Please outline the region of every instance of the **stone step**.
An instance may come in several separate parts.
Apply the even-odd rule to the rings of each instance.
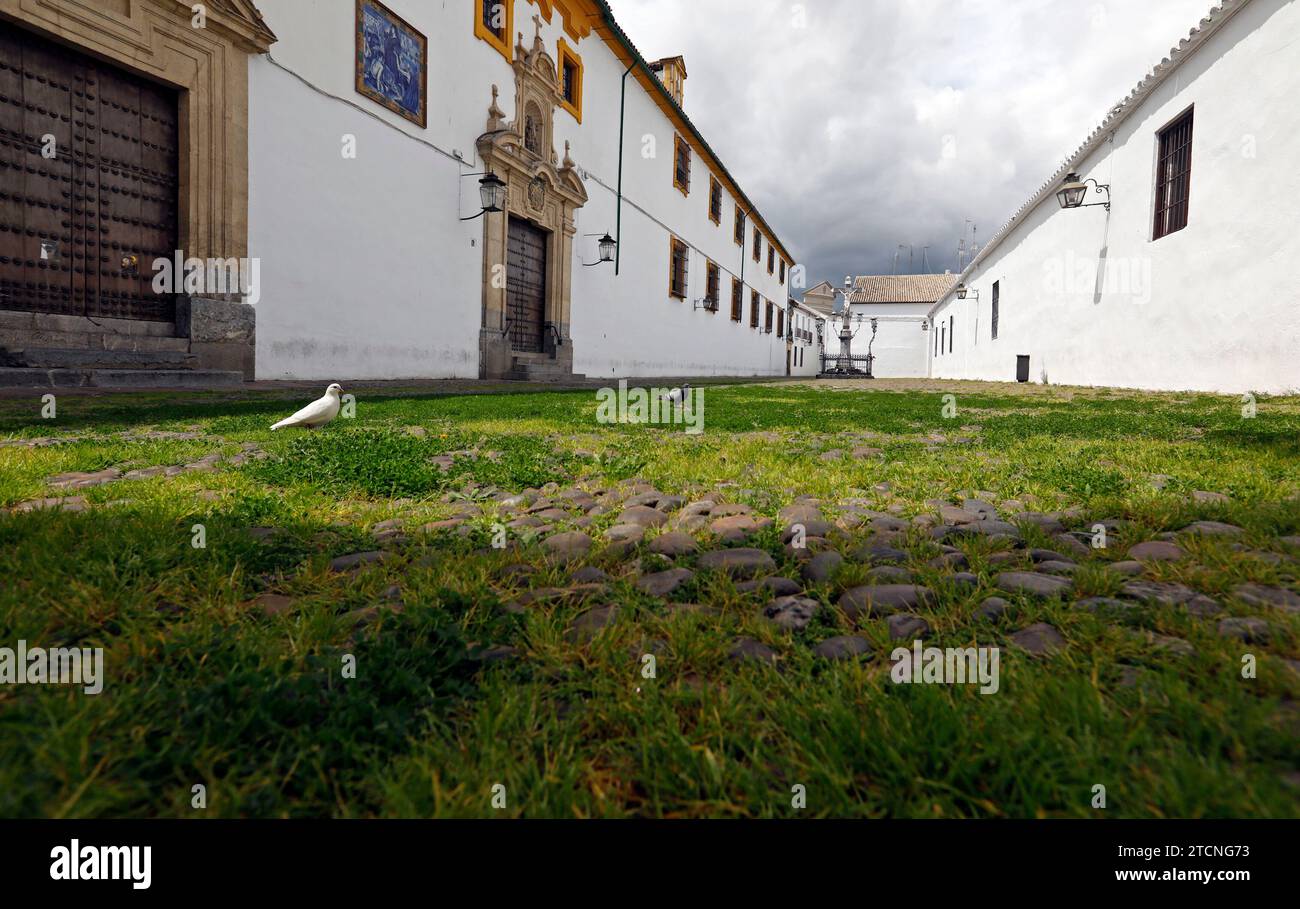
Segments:
[[[198,369],[142,369],[60,368],[48,369],[25,367],[0,367],[0,388],[50,388],[87,387],[129,389],[190,389],[199,390],[240,387],[244,382],[242,372]]]
[[[178,337],[108,332],[72,332],[45,330],[11,329],[0,326],[0,347],[16,350],[53,349],[110,350],[145,351],[159,350],[188,351],[190,343],[187,337]]]
[[[39,348],[18,350],[0,347],[0,366],[48,369],[84,369],[177,370],[190,369],[197,365],[197,357],[185,351],[169,350],[110,350]]]
[[[561,365],[551,363],[546,365],[516,364],[507,375],[508,379],[516,381],[582,381],[586,376],[574,374],[567,371]]]

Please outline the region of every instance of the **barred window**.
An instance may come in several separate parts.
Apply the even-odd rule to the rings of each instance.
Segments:
[[[718,309],[720,293],[720,271],[719,266],[712,262],[708,262],[706,270],[706,292],[705,297],[706,307],[713,312]]]
[[[991,329],[991,335],[992,339],[997,339],[998,335],[1000,300],[1000,281],[993,283],[992,290]]]
[[[506,36],[506,15],[505,4],[500,0],[481,0],[481,23],[486,30],[499,38],[504,40]]]
[[[680,299],[685,299],[687,294],[688,248],[685,243],[675,238],[670,238],[670,296]]]
[[[710,200],[709,217],[716,224],[720,225],[722,216],[722,185],[716,178],[710,175]]]
[[[740,322],[743,317],[743,286],[739,280],[733,277],[732,282],[731,319],[736,322]]]
[[[1193,111],[1189,110],[1158,134],[1159,147],[1156,184],[1155,215],[1153,239],[1158,239],[1185,228],[1188,222],[1193,124]]]
[[[759,324],[760,297],[758,291],[751,291],[750,327],[757,329]]]
[[[689,194],[690,186],[691,152],[689,144],[684,141],[681,136],[675,136],[674,185],[685,194]]]

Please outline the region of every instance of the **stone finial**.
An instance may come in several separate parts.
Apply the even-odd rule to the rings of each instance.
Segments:
[[[570,170],[574,168],[574,163],[570,155],[570,141],[566,140],[564,144],[565,151],[562,163],[563,169]]]
[[[500,109],[498,104],[499,90],[497,85],[493,84],[491,88],[492,100],[488,113],[487,132],[496,132],[503,128],[505,113]]]

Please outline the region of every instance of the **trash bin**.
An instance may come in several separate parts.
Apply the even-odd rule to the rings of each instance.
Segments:
[[[1029,382],[1030,366],[1030,355],[1018,355],[1016,369],[1016,381],[1020,383],[1025,383]]]

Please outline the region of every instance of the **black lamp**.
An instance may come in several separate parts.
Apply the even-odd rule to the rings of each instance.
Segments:
[[[492,172],[488,171],[480,181],[480,189],[482,208],[484,212],[499,212],[504,209],[506,194],[506,184]]]
[[[507,184],[498,177],[492,171],[487,171],[479,181],[480,187],[481,210],[477,214],[459,220],[464,221],[474,220],[489,213],[504,211],[507,193]],[[463,176],[473,176],[476,174],[467,174]]]
[[[617,242],[607,231],[598,241],[599,258],[596,262],[590,263],[582,263],[584,267],[594,267],[606,263],[614,261],[617,246]],[[586,236],[594,236],[594,234],[590,234]]]
[[[1094,179],[1082,180],[1077,173],[1071,172],[1066,176],[1066,181],[1056,193],[1061,209],[1072,209],[1102,205],[1109,211],[1110,207],[1110,200],[1109,185],[1099,183]],[[1089,182],[1099,191],[1105,190],[1107,198],[1104,203],[1092,203],[1085,205],[1083,200],[1086,196]]]

